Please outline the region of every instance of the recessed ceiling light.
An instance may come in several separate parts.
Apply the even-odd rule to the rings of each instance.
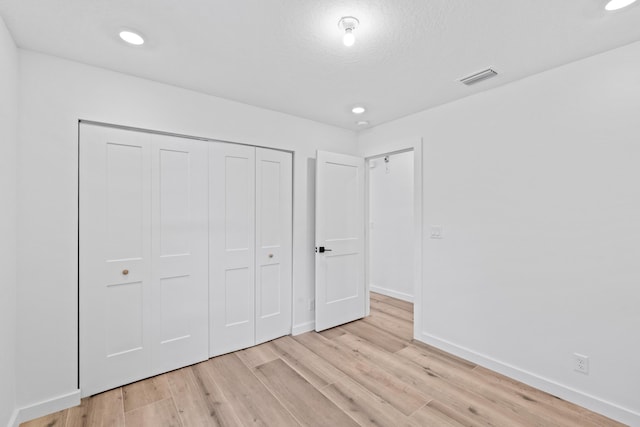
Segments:
[[[364,126],[369,125],[369,122],[364,120],[360,121],[358,121],[355,123],[359,126]]]
[[[138,46],[144,44],[144,40],[142,36],[134,32],[126,30],[125,30],[119,33],[120,38],[126,42],[130,44]]]
[[[637,0],[610,0],[604,8],[608,11],[613,11],[621,9],[626,7],[634,3]]]
[[[363,107],[361,106],[357,106],[352,108],[352,112],[355,114],[361,114],[365,112],[367,110]]]

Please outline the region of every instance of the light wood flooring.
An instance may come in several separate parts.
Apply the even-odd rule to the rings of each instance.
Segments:
[[[441,427],[480,426],[549,426],[598,427],[622,425],[602,416],[433,348],[412,340],[412,304],[371,293],[371,317],[320,333],[311,332],[295,337],[288,336],[245,350],[226,355],[84,399],[81,405],[23,424],[24,427],[47,426],[276,426],[430,426]]]

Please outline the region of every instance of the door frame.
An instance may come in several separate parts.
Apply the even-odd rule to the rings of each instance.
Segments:
[[[422,265],[423,241],[423,199],[422,195],[423,175],[423,142],[422,137],[393,141],[383,146],[370,148],[365,146],[360,148],[360,153],[365,159],[365,289],[367,296],[370,292],[370,235],[371,231],[369,226],[370,220],[370,211],[369,198],[370,188],[369,165],[371,160],[390,155],[413,151],[414,155],[414,243],[414,287],[414,310],[413,333],[414,339],[419,339],[421,335],[422,323],[422,283],[423,269]],[[365,315],[370,315],[370,298],[367,297]]]

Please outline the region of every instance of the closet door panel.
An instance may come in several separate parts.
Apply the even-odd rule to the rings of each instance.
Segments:
[[[210,149],[210,251],[210,356],[215,356],[251,346],[255,344],[255,253],[255,148],[223,143],[213,143]]]
[[[154,234],[152,251],[153,261],[153,317],[154,323],[153,368],[155,373],[161,373],[204,360],[208,357],[208,158],[208,145],[204,142],[168,136],[153,135],[152,183],[153,205],[152,225]]]
[[[268,149],[256,148],[256,296],[256,345],[291,333],[291,298],[292,292],[291,269],[292,247],[292,154]]]
[[[150,309],[151,291],[151,155],[151,143],[149,135],[90,125],[81,125],[80,167],[80,376],[82,395],[86,396],[150,376],[152,318]]]

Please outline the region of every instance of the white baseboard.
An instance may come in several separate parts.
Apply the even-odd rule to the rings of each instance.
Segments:
[[[7,427],[17,427],[19,426],[18,417],[18,410],[16,407],[13,412],[8,422]]]
[[[420,341],[499,373],[583,407],[595,412],[631,426],[640,426],[640,413],[605,400],[588,394],[519,368],[492,358],[435,336],[423,332],[421,336]]]
[[[310,321],[301,324],[295,325],[292,329],[292,335],[294,336],[302,334],[311,331],[315,330],[315,321]]]
[[[412,295],[392,290],[374,285],[375,284],[370,284],[370,291],[394,298],[413,303],[414,299]]]
[[[80,403],[80,390],[75,390],[75,391],[27,406],[16,409],[13,419],[13,427],[18,427],[20,423],[28,421],[37,418],[81,404]]]

